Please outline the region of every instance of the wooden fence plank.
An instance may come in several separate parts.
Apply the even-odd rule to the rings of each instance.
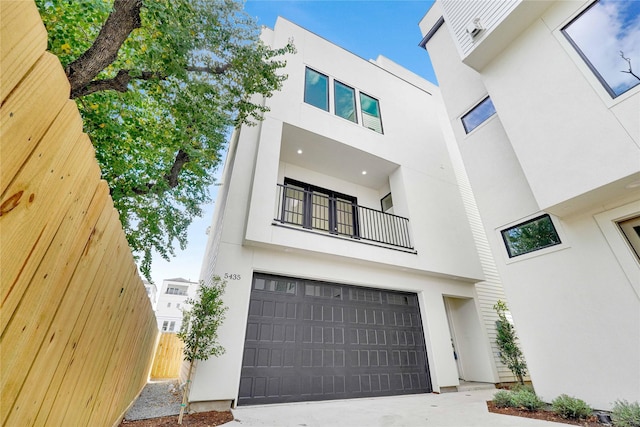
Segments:
[[[80,157],[93,157],[93,149],[86,135],[81,134],[81,122],[74,104],[70,100],[34,152],[32,158],[13,181],[7,192],[12,195],[2,199],[2,204],[5,208],[0,217],[0,225],[3,231],[1,240],[0,263],[2,267],[2,282],[0,289],[0,307],[2,311],[0,318],[0,334],[4,330],[35,270],[75,196],[73,190],[80,181],[89,179],[85,174],[90,165],[85,163],[83,171],[73,162]],[[9,203],[15,203],[13,209],[8,208]],[[94,175],[93,179],[97,181],[99,176]],[[93,167],[94,173],[99,172]]]
[[[69,101],[69,84],[56,56],[47,53],[41,56],[29,73],[0,107],[0,159],[2,159],[2,168],[0,168],[0,195],[4,200],[6,188],[21,168],[50,125],[66,103],[74,101]]]
[[[19,306],[0,339],[0,345],[11,350],[0,352],[0,364],[3,368],[0,377],[0,395],[16,397],[41,345],[45,334],[66,292],[69,281],[78,263],[80,256],[103,207],[103,204],[89,205],[97,189],[93,186],[98,182],[94,181],[86,183],[71,206],[71,210],[57,232],[47,252],[43,258]],[[8,413],[13,400],[4,398],[1,404],[1,413]],[[10,346],[5,347],[8,342]]]
[[[155,355],[151,375],[151,379],[160,379],[179,378],[181,366],[183,361],[183,353],[184,343],[179,339],[175,333],[162,333]]]
[[[113,425],[141,390],[150,371],[158,331],[154,316],[105,182],[101,180],[92,145],[82,130],[82,124],[75,103],[69,100],[69,84],[57,58],[45,52],[47,36],[33,1],[0,0],[0,217],[2,236],[0,242],[0,344],[2,348],[0,355],[0,425]]]
[[[74,329],[68,325],[74,325],[78,322],[83,306],[91,293],[96,287],[86,285],[93,283],[98,269],[105,254],[109,240],[104,234],[107,223],[111,217],[110,212],[102,207],[100,216],[85,246],[80,260],[67,289],[67,295],[72,296],[64,298],[45,336],[47,337],[39,351],[10,412],[6,424],[13,425],[32,425],[48,388],[43,387],[43,383],[49,385],[59,364],[63,363],[62,356]],[[109,195],[107,185],[100,185],[92,203],[99,203],[104,206]]]
[[[47,45],[47,33],[41,20],[36,6],[33,1],[8,1],[2,0],[0,4],[0,40],[3,40],[0,44],[0,102],[1,104],[39,57],[45,52]]]
[[[90,292],[82,306],[82,310],[75,325],[46,393],[38,410],[35,425],[55,425],[46,422],[55,400],[60,395],[70,399],[71,393],[74,389],[79,375],[81,374],[80,369],[74,369],[78,364],[82,364],[86,359],[90,357],[91,347],[84,342],[89,341],[88,334],[85,330],[90,330],[92,326],[96,329],[98,325],[93,321],[98,313],[98,303],[100,296],[108,291],[107,284],[116,278],[112,270],[113,251],[123,239],[121,227],[117,212],[112,208],[104,210],[107,220],[103,235],[105,239],[105,252],[103,258],[95,260],[98,269],[92,283],[101,284],[101,286],[90,286]],[[60,390],[63,384],[67,385],[68,395],[64,395],[64,389]]]

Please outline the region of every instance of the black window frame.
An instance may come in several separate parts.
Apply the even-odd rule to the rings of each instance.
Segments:
[[[562,241],[553,220],[549,214],[545,213],[533,218],[501,230],[500,232],[508,255],[510,259],[544,249],[562,244]],[[521,228],[527,225],[543,219],[543,218],[547,218],[551,226],[553,232],[557,238],[557,242],[543,245],[519,253],[513,254],[507,236],[510,231],[517,228]]]
[[[335,115],[351,122],[358,124],[358,117],[357,96],[357,92],[355,88],[346,84],[339,80],[333,78],[333,97],[334,115]],[[338,110],[337,106],[338,98],[336,95],[336,85],[340,85],[352,91],[353,95],[353,120],[338,114],[337,109]]]
[[[466,134],[470,133],[491,118],[497,114],[497,112],[491,99],[488,95],[477,103],[461,117],[461,121],[463,125]],[[493,107],[493,113],[487,116],[474,126],[470,128],[468,127],[465,121],[465,117],[466,118],[477,110],[480,106],[484,104],[488,99]]]
[[[330,234],[345,235],[355,238],[359,238],[359,227],[357,209],[357,197],[352,196],[289,178],[285,177],[284,182],[285,190],[282,197],[286,200],[287,196],[286,189],[289,185],[304,189],[304,199],[303,203],[304,209],[303,216],[302,227],[308,229],[314,229],[313,224],[313,212],[312,195],[315,193],[327,196],[329,200],[328,209],[329,216],[328,221],[328,231]],[[337,199],[345,200],[351,203],[352,209],[351,216],[352,214],[353,233],[348,234],[339,232],[337,226]],[[285,211],[286,201],[283,201],[282,206],[281,218],[285,218]],[[322,228],[317,229],[324,230]]]
[[[380,199],[381,207],[381,211],[386,213],[388,210],[393,208],[393,204],[392,193],[390,192]],[[391,205],[386,209],[385,210],[384,201],[389,198],[390,200],[391,198]]]
[[[374,97],[363,91],[358,91],[358,102],[360,106],[360,111],[362,115],[362,126],[367,129],[371,130],[377,133],[384,134],[384,127],[382,117],[382,111],[381,104],[379,98]],[[374,100],[377,104],[379,117],[378,117],[380,124],[380,131],[369,127],[365,125],[364,120],[365,111],[362,106],[362,97],[363,95]],[[372,115],[367,113],[365,114]]]
[[[307,104],[324,111],[330,112],[330,79],[328,75],[320,72],[310,67],[305,66],[304,89],[303,101]],[[318,74],[326,78],[326,109],[312,103],[307,100],[307,75],[308,77],[307,70]]]

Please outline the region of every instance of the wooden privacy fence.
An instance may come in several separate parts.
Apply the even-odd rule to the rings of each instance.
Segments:
[[[162,333],[159,340],[154,359],[151,375],[151,379],[168,379],[179,378],[180,374],[180,370],[183,363],[183,355],[184,343],[179,339],[175,333]]]
[[[101,180],[90,139],[82,131],[82,121],[74,102],[69,100],[69,84],[57,58],[46,52],[47,35],[33,1],[3,1],[0,5],[0,286],[0,425],[13,426],[47,425],[54,426],[110,426],[116,423],[144,386],[148,377],[158,332],[155,319],[105,182]]]

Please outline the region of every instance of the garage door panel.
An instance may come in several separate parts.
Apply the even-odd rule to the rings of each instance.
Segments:
[[[416,296],[411,294],[331,284],[256,274],[251,296],[239,393],[239,404],[252,404],[364,397],[426,392],[432,391],[427,369],[426,356]]]

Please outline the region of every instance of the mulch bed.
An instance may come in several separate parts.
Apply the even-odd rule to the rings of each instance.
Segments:
[[[229,411],[212,411],[208,412],[204,412],[188,414],[183,415],[182,426],[193,427],[214,427],[234,420],[233,414]],[[119,427],[169,427],[180,426],[178,423],[178,415],[173,415],[163,417],[131,421],[124,420]]]
[[[586,427],[603,427],[603,424],[597,423],[597,416],[592,416],[585,420],[576,420],[564,418],[554,412],[546,410],[530,411],[523,409],[507,407],[498,407],[491,401],[487,401],[487,405],[489,412],[502,414],[536,419]]]

